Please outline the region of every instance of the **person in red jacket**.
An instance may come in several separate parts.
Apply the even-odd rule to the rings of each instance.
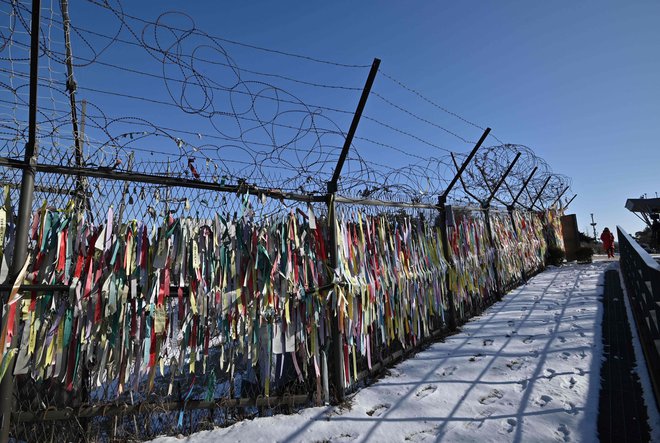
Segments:
[[[600,237],[601,241],[603,242],[603,246],[607,254],[608,258],[614,258],[614,236],[612,232],[606,227],[605,227]]]

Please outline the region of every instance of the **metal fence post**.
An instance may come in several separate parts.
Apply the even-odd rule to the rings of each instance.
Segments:
[[[474,156],[485,140],[492,129],[487,127],[484,132],[466,159],[460,167],[457,166],[457,172],[444,191],[438,198],[438,205],[440,220],[441,233],[443,252],[446,261],[451,267],[452,257],[449,250],[448,237],[446,219],[446,202],[449,194]],[[449,316],[448,327],[450,331],[455,330],[458,324],[458,320],[454,297],[450,287],[449,277],[447,279],[447,292],[449,308]]]
[[[543,192],[547,186],[553,175],[549,175],[542,186],[540,190],[532,202],[531,206],[529,208],[530,211],[533,211],[536,204],[536,203],[541,196]]]
[[[514,232],[519,242],[522,240],[518,236],[518,231],[513,212],[516,205],[523,192],[527,187],[532,178],[537,171],[539,166],[535,166],[528,177],[523,183],[522,187],[514,198],[510,205],[506,206],[508,211]],[[527,280],[524,263],[523,261],[521,272],[522,279],[525,283]]]
[[[76,100],[76,94],[77,86],[74,78],[73,69],[73,59],[70,35],[70,19],[68,9],[68,0],[61,0],[60,2],[64,33],[65,51],[65,62],[67,70],[67,79],[66,86],[69,96],[71,115],[71,121],[74,141],[75,163],[77,167],[83,167],[84,122],[86,105],[86,101],[83,99],[82,118],[80,127],[78,123]],[[79,174],[76,178],[76,203],[80,209],[90,209],[89,198],[87,192],[87,178]]]
[[[494,250],[494,258],[495,262],[493,268],[496,284],[496,297],[499,302],[501,300],[503,291],[502,285],[497,267],[499,260],[499,252],[495,245],[490,218],[490,212],[489,210],[491,201],[495,196],[499,189],[505,181],[507,177],[522,154],[519,151],[512,162],[508,167],[498,182],[492,190],[488,199],[481,204],[485,211],[485,217],[487,232],[491,246]]]
[[[35,175],[34,165],[36,161],[36,132],[38,61],[39,55],[39,32],[41,0],[33,0],[32,4],[31,19],[30,77],[29,116],[29,124],[28,141],[25,148],[24,165],[22,172],[22,178],[13,258],[8,280],[14,282],[27,259],[28,235],[32,207]],[[0,385],[0,406],[1,418],[0,443],[8,442],[11,423],[11,415],[13,403],[14,384],[13,367],[16,359],[11,358],[5,374]],[[17,333],[11,338],[10,349],[14,347],[18,338]],[[20,314],[15,316],[15,321],[17,326],[20,318]],[[7,302],[3,295],[3,303]],[[0,352],[4,353],[4,348]]]
[[[494,254],[493,273],[494,273],[496,292],[496,297],[497,301],[501,301],[503,289],[501,284],[500,279],[498,268],[499,256],[499,251],[495,245],[494,238],[492,231],[492,227],[490,217],[490,212],[489,207],[485,207],[484,210],[485,215],[486,233],[489,242],[491,247],[493,248]]]
[[[453,259],[452,258],[449,248],[446,218],[446,205],[445,196],[440,196],[438,204],[439,216],[439,220],[443,253],[445,260],[450,267]],[[450,331],[454,331],[457,326],[457,314],[453,292],[452,292],[449,278],[446,278],[447,288],[446,286],[449,313],[448,314],[448,319],[447,326]]]
[[[334,274],[337,264],[336,256],[338,252],[336,208],[335,196],[338,189],[338,181],[361,117],[368,98],[380,64],[380,60],[375,58],[373,62],[349,129],[339,158],[332,177],[327,184],[328,221],[332,224],[330,228],[331,244],[330,263],[334,279]],[[336,402],[344,401],[344,361],[343,338],[339,327],[342,320],[338,311],[336,321],[332,321],[331,338],[332,336],[331,368],[334,372],[331,377],[334,381],[336,392]],[[337,286],[334,285],[335,298],[338,302]]]
[[[329,369],[330,372],[329,377],[333,382],[335,389],[335,400],[340,403],[344,398],[344,382],[343,369],[344,365],[343,358],[343,338],[340,332],[339,324],[342,320],[337,309],[335,312],[336,319],[331,319],[331,346],[330,353],[331,363]],[[328,199],[328,217],[330,240],[330,260],[333,283],[335,276],[335,270],[337,266],[337,258],[338,248],[337,233],[336,204],[334,198],[334,194],[329,194]],[[334,298],[338,302],[339,298],[338,291],[338,286],[333,284]]]

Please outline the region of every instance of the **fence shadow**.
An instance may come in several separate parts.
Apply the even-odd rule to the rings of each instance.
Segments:
[[[444,342],[432,346],[413,361],[403,363],[392,370],[394,374],[404,374],[415,381],[398,381],[396,377],[388,377],[369,389],[374,392],[368,396],[373,405],[363,416],[361,409],[356,413],[323,409],[286,436],[282,441],[290,442],[299,441],[316,426],[316,422],[345,423],[345,433],[365,441],[376,441],[384,435],[378,429],[393,423],[428,424],[429,429],[409,434],[411,440],[420,432],[441,442],[452,436],[456,424],[475,430],[492,421],[502,422],[504,429],[501,439],[518,442],[529,441],[531,430],[525,427],[526,418],[543,416],[548,423],[553,423],[557,437],[568,428],[559,426],[561,416],[575,421],[578,435],[572,434],[570,438],[586,441],[596,435],[595,420],[589,422],[589,417],[596,417],[602,344],[591,339],[598,337],[602,315],[602,288],[605,263],[552,269],[535,278],[534,283],[509,292],[502,301],[489,308],[482,316],[469,322],[461,333],[446,338]],[[440,416],[425,414],[420,402],[419,413],[412,417],[402,414],[429,392],[439,401],[450,403],[448,412]],[[517,392],[519,396],[517,402],[486,415],[479,415],[474,412],[482,407],[487,411],[491,401],[500,399],[488,396],[497,393]],[[557,389],[577,389],[585,404],[565,402],[552,398],[548,388],[549,384],[558,384]],[[383,391],[400,388],[401,396],[394,401],[377,402],[379,389]],[[459,371],[480,360],[487,360],[473,377]],[[530,366],[532,370],[519,379],[510,375],[518,370],[517,364]],[[555,372],[553,363],[560,360],[573,362],[570,369]],[[520,351],[520,344],[530,340],[530,352]],[[591,358],[587,366],[582,363],[589,354]],[[526,335],[524,331],[537,331],[537,335]],[[538,335],[539,325],[543,325],[544,333]]]

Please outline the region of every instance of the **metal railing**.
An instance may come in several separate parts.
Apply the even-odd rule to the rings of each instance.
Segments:
[[[660,404],[660,326],[659,322],[660,310],[660,265],[626,232],[617,225],[620,253],[620,264],[633,314],[653,388],[656,401],[656,405]]]

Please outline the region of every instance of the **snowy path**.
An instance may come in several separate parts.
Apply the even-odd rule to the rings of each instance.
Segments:
[[[600,366],[602,353],[601,336],[602,304],[597,300],[602,293],[603,273],[610,263],[598,262],[590,265],[570,265],[548,270],[534,277],[528,284],[510,292],[503,300],[464,326],[462,332],[434,345],[390,370],[390,375],[351,397],[349,408],[310,408],[293,415],[269,417],[242,422],[227,428],[197,433],[184,440],[190,442],[231,441],[243,442],[406,441],[577,441],[584,442],[597,441],[597,416]],[[171,437],[154,440],[159,443],[181,441]]]

